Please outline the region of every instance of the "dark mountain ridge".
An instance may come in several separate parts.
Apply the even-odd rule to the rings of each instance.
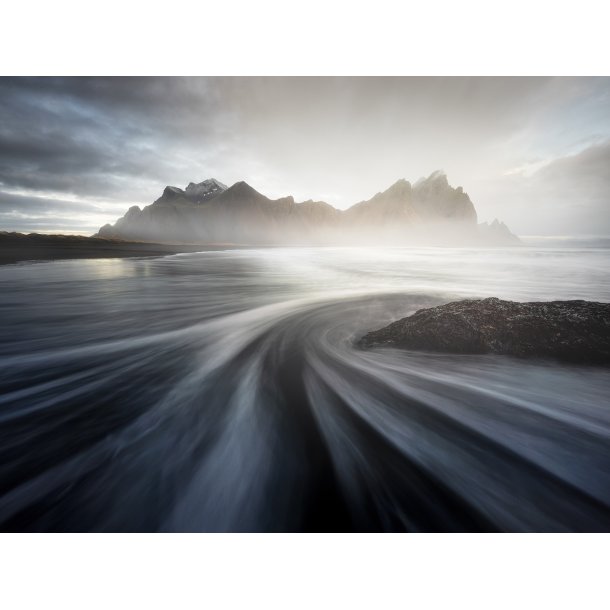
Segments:
[[[310,200],[298,203],[290,196],[272,200],[242,181],[228,187],[213,178],[197,183],[191,183],[184,189],[168,185],[155,203],[143,208],[134,205],[115,224],[102,227],[96,236],[117,239],[191,243],[306,244],[329,244],[342,245],[430,243],[439,245],[489,243],[513,243],[519,240],[503,225],[477,225],[477,215],[473,204],[461,187],[450,187],[445,173],[438,171],[412,185],[402,178],[384,191],[343,211],[321,201]]]

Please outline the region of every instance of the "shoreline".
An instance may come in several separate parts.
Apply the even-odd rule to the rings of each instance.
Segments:
[[[245,244],[229,243],[189,244],[131,241],[117,239],[75,235],[52,235],[48,234],[8,232],[0,230],[0,266],[28,262],[115,258],[156,257],[184,253],[262,248],[286,247],[286,244]],[[567,247],[606,248],[610,247],[610,238],[597,239],[598,243],[586,243],[590,240],[576,240],[577,243],[566,242]],[[499,246],[485,245],[478,246],[427,244],[410,244],[415,247],[461,247],[465,248],[478,247],[485,249],[495,249]],[[512,244],[511,248],[544,246],[549,247],[557,247],[550,243],[541,244],[533,243]],[[316,244],[320,247],[351,247],[347,244],[338,244],[334,246],[327,244]],[[302,247],[312,244],[290,244],[296,247]],[[372,244],[363,244],[359,247],[376,247]]]
[[[164,256],[173,254],[248,248],[252,246],[233,244],[171,244],[148,242],[134,242],[82,236],[6,233],[0,232],[0,265],[8,265],[23,262],[38,262],[64,260],[146,257]]]

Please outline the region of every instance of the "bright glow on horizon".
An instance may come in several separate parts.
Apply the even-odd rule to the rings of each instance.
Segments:
[[[160,196],[165,185],[185,186],[212,176],[229,185],[242,180],[270,198],[292,195],[298,200],[323,200],[342,210],[383,190],[402,177],[413,182],[437,169],[444,169],[452,186],[462,186],[471,197],[481,221],[504,220],[516,234],[610,234],[610,176],[610,78],[355,77],[351,78],[184,78],[107,78],[25,79],[0,78],[0,115],[6,128],[0,137],[0,230],[91,233],[107,222],[113,222],[132,205],[146,206]]]

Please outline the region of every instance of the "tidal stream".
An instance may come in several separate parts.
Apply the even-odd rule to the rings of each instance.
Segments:
[[[384,349],[360,349],[354,344],[363,334],[419,309],[462,298],[497,297],[518,300],[585,299],[610,302],[609,249],[597,247],[528,246],[502,249],[387,248],[280,248],[216,251],[152,258],[25,263],[0,267],[0,530],[16,531],[610,531],[610,372],[605,368],[494,356],[459,356]]]

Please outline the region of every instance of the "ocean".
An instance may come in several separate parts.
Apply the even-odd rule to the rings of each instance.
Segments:
[[[363,334],[423,308],[459,299],[494,297],[521,301],[581,299],[610,302],[610,249],[607,242],[530,240],[522,246],[507,248],[258,248],[182,254],[163,257],[22,263],[0,267],[0,530],[13,531],[610,531],[610,372],[607,368],[487,355],[449,355],[382,348],[361,350],[355,343]]]

